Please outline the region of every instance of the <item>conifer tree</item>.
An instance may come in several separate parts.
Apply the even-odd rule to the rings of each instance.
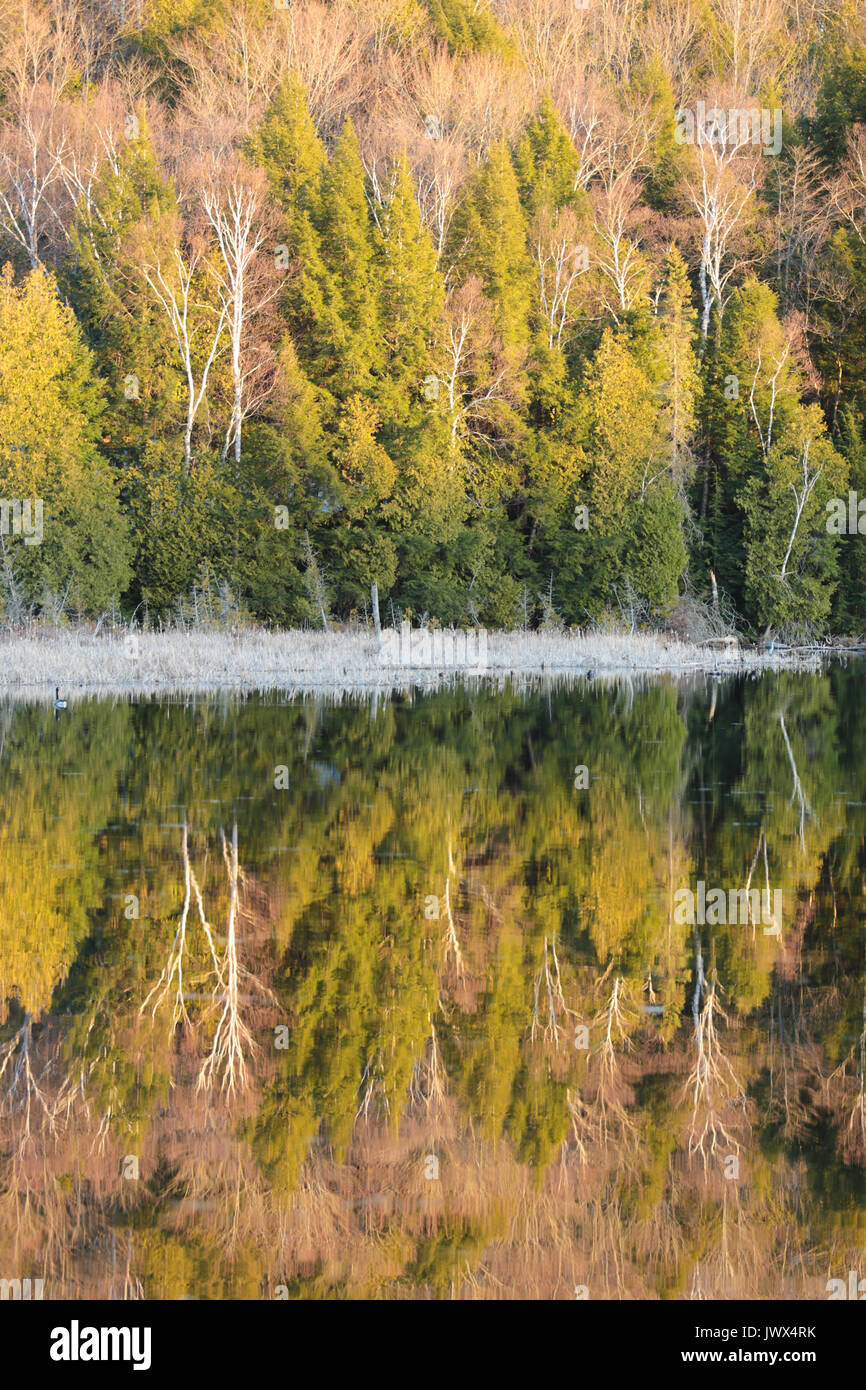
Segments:
[[[247,141],[246,149],[249,159],[263,169],[279,202],[291,219],[314,206],[325,164],[325,154],[309,109],[305,88],[295,73],[280,83],[259,128]]]
[[[847,463],[829,441],[819,405],[798,406],[782,422],[768,451],[763,475],[750,479],[744,493],[746,566],[745,599],[757,623],[788,635],[814,635],[822,632],[831,610],[838,573],[838,539],[828,528],[827,502],[834,498],[847,498],[849,473]]]
[[[11,516],[5,516],[0,541],[0,581],[7,604],[41,605],[49,593],[83,613],[101,612],[125,592],[130,579],[128,531],[119,507],[115,477],[98,450],[100,424],[104,403],[92,355],[85,345],[71,309],[60,300],[53,277],[39,269],[29,274],[19,287],[15,286],[10,264],[0,274],[0,496],[28,506],[16,530]]]
[[[154,225],[177,214],[175,191],[160,173],[150,140],[145,111],[140,105],[135,117],[134,134],[121,148],[115,165],[106,160],[91,199],[79,201],[70,231],[71,254],[61,267],[60,283],[74,310],[106,384],[107,407],[103,421],[103,450],[116,464],[135,462],[148,439],[170,431],[177,423],[178,372],[159,309],[141,284],[134,261],[132,242],[136,228],[144,219]]]
[[[324,171],[318,202],[313,219],[321,261],[312,271],[313,282],[304,305],[316,320],[312,335],[319,381],[338,398],[371,390],[381,375],[385,359],[381,301],[377,291],[375,271],[376,248],[365,188],[365,174],[352,121],[348,117]]]
[[[527,224],[520,200],[517,179],[509,148],[505,141],[499,140],[491,145],[487,159],[475,176],[474,184],[453,226],[451,237],[451,261],[459,261],[461,278],[475,273],[481,278],[487,294],[496,305],[498,327],[505,347],[514,351],[528,351],[530,340],[530,319],[534,287],[534,276],[527,243]]]
[[[659,349],[662,365],[659,386],[663,426],[672,474],[678,481],[682,478],[689,460],[689,444],[696,422],[696,410],[701,387],[697,355],[694,347],[697,317],[693,303],[686,265],[678,249],[673,246],[665,256],[658,318],[659,334]]]
[[[706,564],[715,572],[718,584],[741,612],[745,601],[744,584],[746,565],[744,510],[747,489],[753,480],[764,480],[767,456],[781,428],[790,420],[799,403],[800,380],[787,335],[777,317],[777,300],[771,288],[751,277],[732,297],[722,329],[718,357],[712,367],[703,401],[705,447],[708,455],[696,500],[700,519],[704,519]]]
[[[387,355],[378,397],[384,418],[401,423],[418,416],[427,401],[422,389],[432,366],[432,343],[446,295],[434,245],[422,223],[406,160],[402,157],[395,167],[386,200],[379,215],[380,225],[377,241],[376,273],[381,297],[380,312]]]
[[[567,206],[580,209],[585,199],[584,191],[576,188],[579,159],[572,141],[547,91],[542,98],[538,112],[529,123],[515,150],[514,161],[522,203],[530,217],[546,206],[555,212]]]

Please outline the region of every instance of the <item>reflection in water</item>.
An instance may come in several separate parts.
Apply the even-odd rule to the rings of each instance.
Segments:
[[[449,691],[370,705],[225,699],[141,704],[80,702],[58,723],[42,707],[7,707],[0,716],[0,1277],[45,1279],[45,1298],[511,1297],[826,1297],[827,1280],[864,1276],[866,977],[862,904],[866,824],[858,673],[837,668],[820,677],[784,674],[745,683]],[[781,895],[781,923],[762,917],[751,890]],[[701,884],[702,910],[682,908]]]

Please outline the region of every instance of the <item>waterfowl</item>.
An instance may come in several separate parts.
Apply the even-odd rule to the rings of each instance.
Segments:
[[[55,687],[55,698],[53,704],[53,708],[56,710],[65,710],[67,707],[67,701],[64,699],[61,700],[59,696],[59,687]]]

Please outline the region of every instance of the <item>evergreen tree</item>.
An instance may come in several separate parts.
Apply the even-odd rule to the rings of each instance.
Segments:
[[[377,399],[385,419],[401,426],[428,414],[423,388],[431,367],[431,348],[446,293],[432,240],[422,223],[405,157],[395,167],[386,200],[381,210],[375,267],[380,296],[380,316],[386,353]]]
[[[301,295],[312,322],[311,347],[318,382],[338,398],[373,390],[382,373],[385,359],[383,326],[375,273],[376,249],[365,189],[365,174],[352,121],[347,119],[323,174],[320,193],[312,224],[318,239],[319,257],[314,259]],[[300,244],[298,250],[303,260],[310,248]]]
[[[158,171],[143,107],[138,107],[133,135],[121,148],[116,163],[105,162],[91,200],[80,200],[70,231],[71,254],[61,267],[60,282],[94,355],[106,387],[106,408],[102,425],[102,450],[118,465],[137,460],[148,439],[176,428],[178,421],[178,371],[159,308],[145,290],[136,271],[131,243],[137,226],[145,219],[155,225],[177,213],[175,193]]]
[[[769,451],[763,476],[751,479],[745,491],[746,602],[757,623],[789,634],[810,636],[822,632],[830,613],[838,571],[838,540],[828,529],[827,503],[832,498],[847,499],[849,473],[847,465],[828,440],[820,406],[800,406],[780,425]]]
[[[698,482],[697,508],[704,525],[707,564],[715,573],[719,586],[742,612],[745,599],[746,544],[744,530],[744,503],[750,482],[764,479],[767,452],[778,432],[791,420],[799,402],[800,381],[787,336],[777,317],[777,299],[771,288],[752,277],[733,295],[723,325],[718,356],[710,369],[703,401],[705,460],[703,477]]]
[[[20,617],[15,608],[65,598],[69,607],[85,613],[101,612],[119,599],[130,579],[128,529],[120,511],[114,476],[97,448],[104,402],[91,353],[85,345],[71,309],[60,301],[53,278],[40,269],[30,273],[18,288],[14,284],[10,264],[0,274],[0,496],[28,503],[32,509],[16,535],[7,516],[0,541],[3,595],[8,615]]]
[[[689,445],[696,423],[697,403],[702,389],[695,346],[697,314],[693,303],[686,265],[678,249],[673,246],[665,256],[658,317],[661,370],[658,390],[661,404],[662,424],[671,471],[675,479],[681,480],[689,463]]]
[[[841,412],[835,445],[849,466],[849,489],[855,491],[858,508],[858,522],[856,535],[848,528],[838,543],[839,580],[836,592],[832,618],[832,632],[861,634],[866,631],[866,518],[860,519],[859,503],[866,498],[866,441],[864,437],[862,418],[856,415],[852,406],[848,405]],[[849,499],[844,499],[847,511]]]
[[[617,338],[609,327],[588,369],[578,409],[582,424],[581,471],[575,503],[587,509],[586,527],[574,528],[587,556],[584,560],[591,586],[588,606],[597,610],[612,600],[631,616],[644,604],[651,610],[665,607],[675,599],[677,582],[685,566],[686,554],[682,531],[682,507],[676,500],[669,474],[655,464],[659,451],[659,426],[653,384],[624,337]]]
[[[522,203],[530,217],[546,206],[555,212],[567,206],[582,208],[585,198],[583,191],[576,188],[579,159],[571,138],[556,110],[550,95],[547,91],[542,98],[538,112],[529,123],[515,150],[514,161]]]
[[[450,257],[452,264],[459,261],[461,277],[478,274],[497,310],[497,323],[506,349],[527,352],[530,344],[530,319],[534,289],[534,276],[527,244],[527,225],[520,200],[518,185],[509,147],[504,140],[493,143],[454,222],[450,240]]]
[[[280,82],[259,128],[247,141],[246,152],[251,161],[259,165],[267,175],[276,197],[287,214],[293,218],[315,206],[325,162],[325,154],[308,107],[306,90],[296,73]]]

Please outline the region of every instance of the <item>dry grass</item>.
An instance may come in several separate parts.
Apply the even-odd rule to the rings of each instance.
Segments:
[[[52,695],[56,685],[65,697],[76,692],[139,693],[181,692],[205,689],[280,689],[288,692],[393,690],[410,684],[436,685],[455,680],[455,673],[383,665],[374,637],[361,630],[322,632],[299,630],[272,632],[252,626],[232,631],[209,630],[135,634],[125,637],[81,629],[38,632],[0,637],[0,692],[29,698]],[[815,669],[822,659],[819,653],[737,651],[728,653],[650,633],[627,634],[565,632],[502,632],[489,634],[489,676],[628,676],[644,674],[706,672],[720,675],[776,669]]]

